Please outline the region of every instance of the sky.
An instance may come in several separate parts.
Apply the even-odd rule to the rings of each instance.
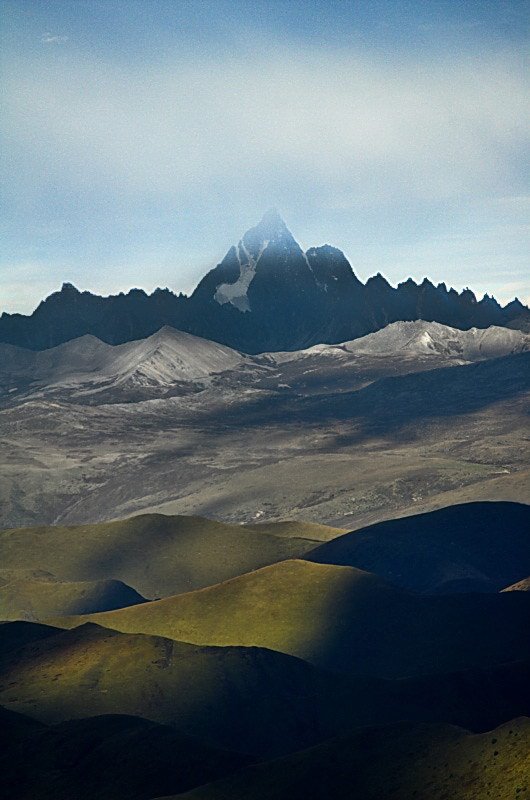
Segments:
[[[342,249],[362,281],[379,271],[394,285],[410,276],[490,294],[506,303],[515,296],[530,303],[529,75],[530,3],[517,0],[449,1],[379,0],[1,0],[0,7],[1,184],[0,311],[31,313],[41,300],[66,281],[100,294],[161,286],[188,293],[270,206],[278,209],[303,249],[328,243]]]

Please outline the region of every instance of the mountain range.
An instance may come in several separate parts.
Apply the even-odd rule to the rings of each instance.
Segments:
[[[157,289],[150,295],[137,288],[108,298],[81,291],[69,283],[45,299],[30,316],[3,313],[0,319],[0,342],[37,350],[46,349],[88,334],[114,345],[150,336],[165,325],[217,342],[247,353],[300,349],[321,343],[335,343],[356,339],[397,321],[427,320],[462,329],[504,326],[526,330],[530,329],[530,310],[517,299],[503,307],[492,297],[486,295],[479,301],[470,289],[458,292],[442,283],[436,286],[426,278],[419,285],[410,278],[395,288],[379,273],[364,284],[357,278],[343,253],[330,245],[311,248],[304,252],[276,211],[271,210],[229,250],[223,260],[202,279],[191,296],[176,295],[168,289]]]
[[[89,334],[43,351],[37,351],[0,343],[0,405],[31,396],[66,394],[78,402],[116,402],[182,395],[199,391],[215,384],[219,391],[242,384],[249,386],[295,388],[303,393],[309,374],[316,375],[325,386],[339,379],[343,385],[346,373],[354,386],[370,382],[377,372],[383,375],[391,363],[393,371],[413,372],[445,365],[461,365],[530,351],[530,334],[497,326],[464,331],[437,323],[421,321],[398,322],[358,339],[331,345],[319,344],[303,350],[264,353],[252,357],[223,345],[165,326],[147,338],[118,345],[110,345]],[[313,377],[313,390],[318,390]]]

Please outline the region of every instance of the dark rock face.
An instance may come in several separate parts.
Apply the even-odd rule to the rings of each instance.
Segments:
[[[223,261],[203,278],[191,296],[176,295],[167,289],[157,289],[150,295],[138,289],[106,298],[79,291],[68,283],[44,300],[31,316],[3,314],[0,318],[0,341],[36,350],[45,349],[89,333],[113,345],[145,337],[167,325],[251,353],[266,351],[299,349],[318,343],[338,343],[371,333],[392,322],[419,320],[433,321],[463,329],[496,325],[528,329],[530,325],[530,310],[516,299],[503,308],[488,294],[479,302],[468,288],[460,293],[442,283],[436,286],[426,279],[418,285],[411,278],[393,288],[380,273],[361,284],[342,252],[331,246],[313,247],[304,253],[277,212],[272,210],[234,246],[230,248]]]

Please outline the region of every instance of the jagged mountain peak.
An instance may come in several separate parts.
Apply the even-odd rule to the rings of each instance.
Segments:
[[[234,307],[239,311],[245,313],[253,309],[250,296],[256,293],[255,277],[263,272],[267,275],[263,283],[278,295],[282,294],[275,285],[278,279],[282,280],[286,275],[290,275],[294,285],[300,278],[301,273],[307,273],[314,284],[314,279],[306,257],[276,209],[269,209],[257,225],[247,231],[236,246],[231,247],[222,262],[202,279],[192,297],[213,300],[221,306]],[[267,293],[267,288],[262,285],[262,289]]]
[[[245,232],[236,249],[240,262],[256,262],[267,248],[277,250],[303,252],[277,210],[273,208],[268,210],[258,224]]]
[[[264,215],[254,230],[258,230],[266,237],[271,239],[279,237],[286,234],[291,235],[282,217],[276,208],[270,208]]]
[[[75,285],[70,282],[63,282],[62,286],[60,291],[66,293],[73,293],[71,292],[79,293],[79,291]]]
[[[369,277],[366,283],[366,288],[378,290],[379,289],[390,290],[393,288],[388,281],[382,274],[380,271],[376,275]]]
[[[350,264],[341,250],[330,245],[326,244],[319,247],[311,247],[306,253],[307,260],[319,287],[327,292],[335,287],[342,292],[346,288],[351,290],[363,286],[354,274]]]
[[[304,253],[276,209],[270,209],[256,226],[247,231],[237,245],[231,248],[221,263],[202,280],[194,294],[194,298],[213,299],[219,306],[232,307],[243,313],[252,311],[263,317],[268,317],[272,308],[283,308],[302,330],[307,327],[306,319],[320,318],[319,325],[324,329],[329,323],[331,298],[349,297],[362,286],[342,251],[328,244],[311,248]],[[300,342],[306,338],[306,332],[300,334]]]
[[[75,285],[70,282],[63,282],[61,288],[52,292],[40,302],[40,306],[49,302],[57,304],[58,303],[63,303],[76,302],[76,301],[82,293]]]
[[[516,297],[505,306],[505,310],[514,310],[523,311],[528,308],[520,301],[518,297]]]
[[[344,253],[340,249],[328,244],[323,245],[309,248],[306,253],[307,256],[315,257],[321,255],[333,258],[337,258],[340,259],[345,258]]]
[[[272,208],[228,250],[223,260],[206,274],[190,297],[175,294],[168,289],[157,289],[151,295],[136,287],[104,298],[68,283],[41,302],[31,316],[4,313],[0,318],[0,341],[41,351],[91,332],[110,344],[118,344],[148,336],[166,325],[251,353],[292,350],[320,343],[344,342],[366,335],[396,321],[431,320],[460,329],[496,325],[530,331],[530,310],[516,299],[502,307],[489,294],[478,300],[469,288],[459,292],[442,282],[436,285],[429,279],[406,279],[394,287],[380,272],[363,283],[356,276],[343,252],[329,243],[302,251],[277,209]]]

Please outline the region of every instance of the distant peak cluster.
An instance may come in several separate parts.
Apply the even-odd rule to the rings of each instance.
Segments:
[[[479,301],[469,288],[458,292],[441,281],[436,287],[427,277],[419,284],[409,277],[394,288],[380,272],[362,283],[341,251],[329,244],[302,250],[276,209],[270,209],[255,227],[248,230],[218,265],[204,276],[191,296],[176,295],[168,289],[157,289],[151,294],[136,288],[114,296],[102,297],[78,289],[68,282],[42,302],[31,316],[3,314],[0,320],[0,341],[38,350],[45,349],[86,334],[92,334],[112,345],[149,336],[165,325],[251,353],[299,349],[321,343],[329,344],[352,340],[376,331],[392,322],[426,320],[462,329],[502,326],[530,330],[530,310],[516,298],[503,307],[488,293]]]

